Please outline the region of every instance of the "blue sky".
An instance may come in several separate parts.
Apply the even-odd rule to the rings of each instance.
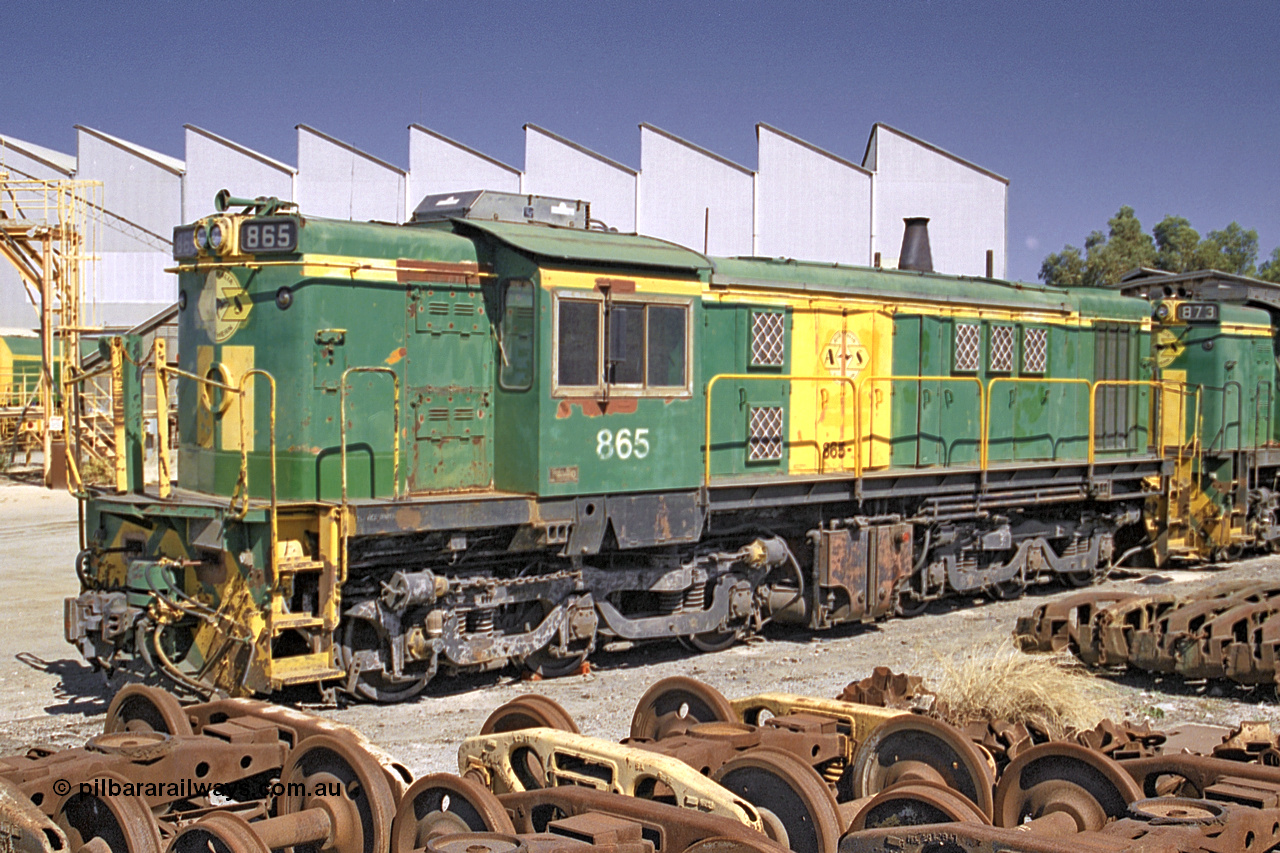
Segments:
[[[194,123],[287,162],[296,162],[295,124],[306,123],[401,166],[407,166],[408,124],[416,121],[518,167],[523,163],[523,123],[534,123],[638,168],[640,121],[647,121],[754,169],[756,122],[767,122],[849,159],[860,162],[872,122],[891,124],[1010,178],[1009,275],[1034,279],[1044,255],[1101,227],[1122,203],[1132,205],[1147,228],[1169,213],[1184,215],[1203,233],[1235,220],[1258,231],[1264,258],[1280,240],[1280,2],[948,2],[536,2],[394,0],[184,3],[143,0],[25,4],[5,16],[0,46],[11,59],[7,85],[0,89],[0,133],[74,154],[74,124],[85,124],[181,158],[183,123]]]

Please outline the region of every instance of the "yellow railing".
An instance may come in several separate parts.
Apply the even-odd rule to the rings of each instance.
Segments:
[[[834,382],[848,385],[853,392],[854,402],[854,430],[857,435],[861,435],[860,423],[859,390],[854,378],[842,376],[820,376],[785,374],[718,374],[709,381],[706,391],[704,418],[705,435],[704,472],[704,484],[709,484],[711,477],[711,409],[713,389],[716,383],[721,380],[740,381],[787,381]],[[855,476],[861,476],[862,471],[860,447],[855,454]]]
[[[1011,383],[1044,384],[1083,384],[1092,401],[1092,383],[1088,380],[1083,378],[1010,377],[995,377],[988,381],[982,445],[980,454],[982,471],[988,470],[990,460],[989,456],[990,446],[991,407],[993,398],[993,388],[999,382]],[[1092,423],[1092,403],[1090,418]],[[1092,447],[1092,439],[1089,446]]]
[[[708,382],[704,404],[704,486],[711,483],[712,390],[718,381],[783,381],[836,382],[850,385],[854,391],[854,441],[858,448],[855,454],[854,476],[861,477],[863,470],[861,446],[863,441],[876,436],[863,433],[861,411],[864,391],[873,392],[876,382],[950,382],[971,383],[976,386],[979,419],[977,440],[979,447],[978,469],[986,473],[990,466],[991,424],[991,410],[994,388],[998,383],[1022,383],[1032,385],[1080,385],[1087,391],[1089,403],[1088,413],[1087,460],[1091,472],[1096,459],[1097,426],[1096,421],[1098,389],[1110,387],[1147,386],[1162,393],[1175,393],[1185,397],[1187,389],[1183,383],[1158,380],[1099,380],[1095,382],[1082,378],[1026,377],[993,377],[984,388],[981,378],[932,375],[887,375],[866,377],[860,383],[851,377],[778,374],[772,375],[750,374],[718,374]],[[1165,459],[1164,436],[1164,408],[1161,400],[1148,427],[1152,435],[1160,437],[1153,442],[1158,458]],[[868,393],[866,397],[871,423],[875,423],[876,394]],[[1180,416],[1180,436],[1185,437],[1185,411]],[[1199,393],[1197,389],[1195,420],[1199,419]]]
[[[1099,389],[1107,387],[1133,387],[1144,386],[1160,391],[1172,387],[1178,387],[1180,383],[1158,380],[1099,380],[1091,384],[1089,404],[1088,463],[1091,468],[1095,464],[1096,452],[1096,411],[1096,399]],[[1156,409],[1156,424],[1154,428],[1149,424],[1149,431],[1155,436],[1160,436],[1154,443],[1158,457],[1164,459],[1163,424],[1163,405]]]
[[[977,439],[979,446],[979,468],[985,471],[985,462],[981,450],[986,428],[984,400],[984,391],[981,381],[978,377],[963,377],[935,375],[891,375],[869,376],[863,380],[862,386],[874,392],[874,383],[881,382],[913,381],[918,382],[955,382],[975,385],[978,396],[978,409],[979,421]],[[869,395],[872,425],[875,423],[874,412],[876,402],[874,393]]]
[[[341,477],[341,508],[339,522],[340,560],[338,583],[345,582],[347,575],[349,525],[348,520],[348,486],[346,418],[347,378],[354,373],[377,373],[389,375],[393,383],[393,497],[400,498],[399,476],[400,438],[400,387],[398,374],[392,368],[380,366],[358,366],[345,369],[340,379],[340,455]],[[370,462],[370,479],[372,495],[372,485],[375,481],[375,460],[371,453]]]

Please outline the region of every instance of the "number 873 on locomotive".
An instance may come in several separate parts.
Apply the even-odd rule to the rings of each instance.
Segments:
[[[379,701],[405,700],[442,675],[517,665],[547,677],[576,672],[600,645],[674,639],[701,652],[724,648],[776,621],[816,629],[913,613],[947,594],[1011,596],[1044,579],[1086,585],[1122,561],[1208,560],[1276,542],[1275,287],[1218,273],[1137,277],[1118,289],[1067,290],[992,279],[768,259],[711,257],[664,241],[601,229],[584,202],[480,192],[426,198],[406,225],[312,219],[279,200],[217,198],[217,213],[175,230],[179,333],[176,365],[130,336],[112,341],[120,448],[112,484],[76,486],[84,502],[79,596],[67,600],[66,636],[96,665],[148,667],[197,692],[260,695],[303,683]],[[144,476],[144,398],[166,412],[172,395],[179,415],[175,436],[158,417],[159,483]]]

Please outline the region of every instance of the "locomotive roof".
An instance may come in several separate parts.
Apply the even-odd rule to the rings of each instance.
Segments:
[[[1066,313],[1081,311],[1124,317],[1143,317],[1150,312],[1145,304],[1110,291],[1095,289],[1063,289],[1032,283],[901,270],[894,270],[778,259],[748,258],[715,258],[711,281],[713,285],[768,288],[782,286],[797,290],[838,295],[852,293],[898,301],[905,297],[935,303]]]
[[[559,260],[649,267],[698,273],[712,268],[712,261],[702,254],[657,238],[613,232],[593,231],[542,224],[530,224],[464,219],[452,219],[456,229],[465,234],[474,229],[516,249],[541,257]]]

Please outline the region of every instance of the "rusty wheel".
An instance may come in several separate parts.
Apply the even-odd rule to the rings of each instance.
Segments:
[[[649,688],[639,700],[631,722],[630,738],[654,740],[681,733],[697,723],[736,721],[736,716],[728,700],[715,689],[697,680],[682,676],[673,676],[658,681]]]
[[[423,691],[431,680],[432,673],[407,673],[398,676],[389,671],[391,654],[383,629],[364,619],[345,617],[341,627],[341,640],[336,649],[337,664],[349,672],[357,668],[352,690],[354,694],[372,701],[389,704],[409,700]]]
[[[448,834],[480,832],[514,834],[515,829],[506,811],[496,797],[486,788],[471,780],[450,774],[438,773],[422,777],[413,784],[401,800],[392,825],[392,840],[391,853],[410,853],[425,846],[430,838]]]
[[[515,836],[497,833],[468,833],[464,834],[442,835],[431,838],[426,845],[427,853],[526,853],[528,846]]]
[[[948,822],[990,825],[990,821],[972,801],[952,789],[926,782],[905,782],[880,792],[858,812],[848,829],[855,830],[895,826],[915,826]]]
[[[712,653],[725,650],[736,644],[740,638],[740,631],[728,631],[726,632],[711,632],[679,637],[678,642],[687,649],[703,653]]]
[[[190,721],[177,699],[171,694],[158,688],[132,684],[120,690],[111,701],[104,723],[104,733],[151,731],[175,736],[192,735],[193,731]]]
[[[481,727],[480,734],[485,735],[538,727],[549,728],[572,733],[580,733],[571,715],[553,699],[536,694],[527,694],[505,703],[490,714]]]
[[[1227,811],[1223,804],[1208,800],[1177,797],[1158,797],[1132,802],[1129,807],[1129,816],[1136,819],[1147,821],[1155,825],[1200,825],[1222,821],[1227,817]]]
[[[588,650],[575,651],[563,656],[556,656],[549,645],[523,658],[523,665],[526,670],[541,678],[550,679],[565,677],[582,671],[589,654]]]
[[[857,751],[852,767],[855,798],[873,796],[899,782],[925,782],[953,789],[972,801],[984,815],[991,817],[993,806],[993,770],[987,759],[971,741],[951,726],[928,717],[905,715],[890,720],[876,728]]]
[[[291,752],[281,772],[280,780],[288,791],[304,791],[301,795],[290,793],[277,799],[277,811],[282,815],[297,813],[309,808],[323,808],[333,820],[332,843],[323,848],[334,853],[384,853],[389,849],[391,826],[395,811],[395,799],[382,767],[375,758],[344,738],[322,734],[305,738]],[[321,844],[306,844],[293,846],[294,853],[319,853]]]
[[[1025,821],[1056,812],[1069,814],[1075,821],[1078,831],[1099,830],[1109,819],[1127,816],[1132,803],[1143,797],[1141,788],[1118,763],[1103,755],[1078,744],[1063,742],[1050,742],[1032,748],[1022,753],[1005,769],[995,793],[994,824],[1003,827],[1016,827]]]
[[[53,820],[66,834],[70,850],[77,850],[92,839],[101,838],[113,853],[160,853],[161,847],[159,828],[145,801],[136,795],[111,795],[108,786],[113,784],[124,786],[128,781],[112,774],[100,774],[89,783],[98,785],[99,793],[75,791],[61,798],[52,809]]]
[[[1064,572],[1060,576],[1065,583],[1070,586],[1076,588],[1084,588],[1092,585],[1100,579],[1101,575],[1100,571],[1096,570],[1085,570],[1076,572]]]
[[[837,804],[829,788],[813,768],[789,753],[766,748],[756,748],[736,757],[717,770],[713,777],[721,786],[751,803],[760,813],[768,835],[797,853],[835,853],[842,830]]]
[[[209,815],[196,823],[187,826],[173,838],[164,853],[270,853],[269,849],[249,823],[239,816],[229,812],[217,812]]]

